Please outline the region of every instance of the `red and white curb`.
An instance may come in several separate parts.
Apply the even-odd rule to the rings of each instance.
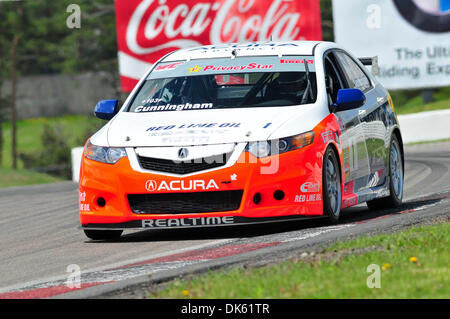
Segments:
[[[45,298],[108,283],[134,278],[139,276],[153,274],[157,272],[183,268],[187,266],[231,256],[237,255],[278,245],[289,242],[318,236],[324,233],[353,226],[352,224],[341,225],[326,227],[310,230],[300,236],[288,237],[280,235],[280,241],[261,242],[240,244],[227,244],[217,247],[213,247],[191,250],[160,257],[153,258],[117,267],[96,271],[82,273],[80,280],[80,287],[76,288],[69,288],[65,278],[27,285],[19,288],[0,290],[0,299],[24,299]]]

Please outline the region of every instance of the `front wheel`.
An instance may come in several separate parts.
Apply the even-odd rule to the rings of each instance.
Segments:
[[[124,230],[89,230],[85,229],[84,232],[87,237],[93,240],[109,240],[118,239],[121,235],[123,231]]]
[[[394,208],[399,207],[402,203],[403,192],[404,176],[402,154],[400,149],[400,145],[395,135],[393,135],[390,148],[389,161],[389,184],[390,196],[382,198],[373,200],[367,202],[367,205],[370,210],[378,210]]]
[[[341,180],[339,166],[337,158],[335,152],[330,148],[328,148],[325,154],[324,159],[322,170],[322,184],[323,202],[324,214],[328,216],[329,220],[333,223],[337,223],[339,219],[340,215],[341,207],[341,200],[342,196],[341,191]]]

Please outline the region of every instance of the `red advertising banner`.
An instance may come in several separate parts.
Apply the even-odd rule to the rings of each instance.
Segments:
[[[139,0],[115,0],[118,44],[119,69],[123,91],[130,92],[144,74],[158,59],[174,50],[202,45],[243,42],[277,40],[322,40],[319,0]]]

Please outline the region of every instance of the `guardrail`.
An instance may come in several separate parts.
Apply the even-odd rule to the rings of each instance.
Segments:
[[[72,179],[73,181],[78,183],[79,179],[80,170],[81,162],[83,151],[83,147],[75,147],[77,148],[72,148],[71,152],[72,164]]]
[[[406,143],[429,141],[444,139],[450,138],[450,108],[445,110],[432,111],[403,115],[398,116],[402,133],[403,142]]]

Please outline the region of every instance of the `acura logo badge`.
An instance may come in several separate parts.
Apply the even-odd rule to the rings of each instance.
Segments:
[[[157,182],[153,180],[147,180],[145,184],[145,188],[148,189],[146,190],[152,192],[156,190],[157,188]]]
[[[178,157],[181,158],[186,158],[188,155],[188,150],[185,148],[180,148],[178,152]]]

